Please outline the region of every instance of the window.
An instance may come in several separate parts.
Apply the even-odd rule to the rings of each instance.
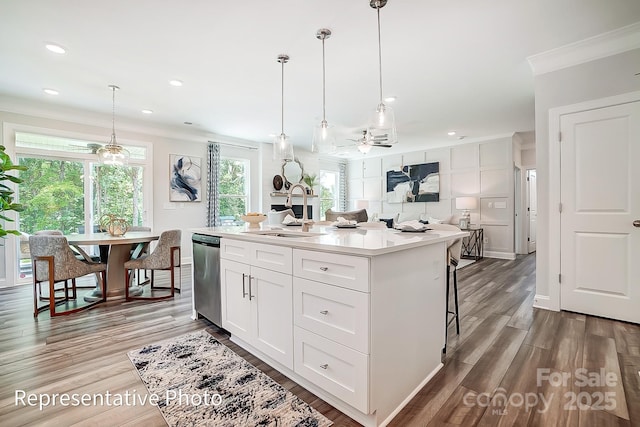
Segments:
[[[17,198],[26,209],[18,215],[19,230],[28,234],[45,229],[55,229],[67,234],[98,230],[100,218],[107,213],[123,218],[131,225],[144,225],[151,189],[145,189],[145,182],[151,183],[150,179],[145,179],[146,147],[127,146],[131,153],[130,165],[120,167],[103,165],[97,162],[96,150],[102,145],[90,141],[53,136],[16,132],[16,150],[18,163],[27,167],[27,171],[21,171],[19,175],[24,181],[17,189]],[[19,274],[17,279],[26,279],[30,274],[30,264],[21,251],[18,257]]]
[[[319,195],[320,203],[320,216],[323,221],[325,218],[325,212],[329,209],[337,210],[338,206],[338,172],[325,170],[320,170],[319,175],[320,186],[321,186]]]
[[[243,223],[240,216],[245,214],[247,210],[249,198],[249,160],[241,159],[227,158],[223,157],[220,161],[219,194],[220,219],[221,225],[238,225]]]

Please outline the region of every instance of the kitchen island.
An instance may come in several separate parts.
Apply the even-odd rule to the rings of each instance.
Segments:
[[[441,357],[445,342],[445,313],[446,247],[454,240],[467,235],[463,232],[428,231],[414,234],[390,229],[369,229],[364,226],[351,229],[315,226],[303,233],[299,227],[262,227],[258,229],[239,227],[204,228],[191,230],[195,233],[220,237],[220,273],[222,301],[222,327],[231,332],[233,341],[346,414],[366,426],[386,425],[433,376],[442,366]]]

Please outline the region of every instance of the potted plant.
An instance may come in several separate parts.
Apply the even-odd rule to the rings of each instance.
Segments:
[[[310,190],[310,194],[313,194],[313,187],[318,185],[319,184],[317,180],[317,175],[313,174],[304,174],[302,179],[304,183],[308,186]]]
[[[14,202],[14,190],[4,183],[4,181],[9,181],[18,184],[24,181],[23,180],[15,176],[9,174],[8,172],[14,170],[26,170],[26,166],[14,165],[9,156],[5,151],[5,146],[0,145],[0,237],[4,238],[9,234],[20,235],[19,230],[7,229],[4,228],[5,222],[14,220],[5,215],[4,212],[11,211],[20,212],[25,208],[20,204]]]

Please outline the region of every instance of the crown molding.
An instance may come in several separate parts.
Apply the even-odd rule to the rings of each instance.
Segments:
[[[550,50],[526,57],[532,69],[534,75],[544,74],[609,56],[640,48],[640,21],[633,24]]]

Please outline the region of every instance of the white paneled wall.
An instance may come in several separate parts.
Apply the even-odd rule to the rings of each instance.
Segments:
[[[453,215],[454,222],[463,213],[455,209],[455,197],[472,196],[477,198],[478,208],[470,212],[472,226],[483,226],[485,241],[484,246],[485,256],[514,257],[514,210],[513,145],[511,136],[487,141],[381,157],[369,157],[348,162],[348,175],[350,208],[355,208],[357,200],[366,199],[369,203],[368,211],[370,216],[376,213],[390,216],[396,213],[416,213],[443,219]],[[439,162],[440,178],[440,201],[425,203],[387,203],[386,198],[386,171],[398,168],[404,165],[424,163]]]

